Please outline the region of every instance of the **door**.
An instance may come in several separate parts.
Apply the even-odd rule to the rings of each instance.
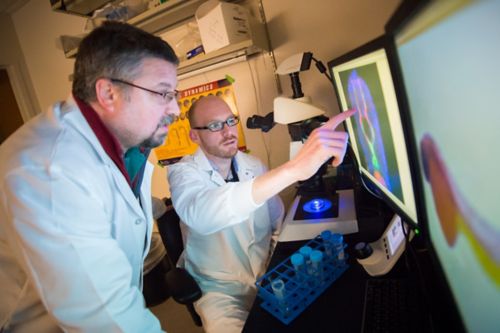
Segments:
[[[8,74],[6,69],[0,69],[0,144],[24,123],[14,94]]]

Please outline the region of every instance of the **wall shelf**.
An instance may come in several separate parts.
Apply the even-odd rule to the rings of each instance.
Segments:
[[[107,0],[50,0],[52,10],[70,14],[82,16],[91,16],[94,11],[102,7],[107,3],[111,1]]]
[[[206,0],[170,0],[133,17],[126,22],[140,28],[148,32],[155,34],[171,29],[194,17],[195,12],[199,5]],[[77,47],[65,51],[65,56],[68,58],[75,58],[77,51]],[[53,5],[53,10],[60,10],[60,7],[54,8],[57,5]],[[67,12],[71,14],[73,12]]]
[[[178,74],[180,75],[203,68],[231,60],[235,58],[243,57],[247,57],[253,54],[258,53],[263,51],[263,49],[255,45],[252,40],[246,40],[239,43],[225,47],[207,54],[201,54],[191,59],[180,63],[178,69]]]
[[[205,0],[170,0],[166,2],[148,10],[128,20],[127,23],[134,25],[148,32],[155,34],[160,33],[163,31],[171,29],[188,20],[193,18],[197,9]]]
[[[166,2],[148,10],[131,18],[126,22],[146,31],[157,35],[177,27],[194,18],[195,13],[197,9],[205,0],[170,0]],[[268,50],[268,46],[264,23],[256,23],[252,28],[252,39],[246,40],[214,51],[207,54],[201,54],[191,59],[181,62],[178,68],[178,73],[183,74],[227,61],[240,57],[247,57],[253,54]],[[64,40],[63,43],[63,49],[67,58],[75,58],[78,48],[74,47],[68,49],[64,47]],[[95,7],[97,0],[74,0],[73,2],[81,6],[84,1],[90,1]],[[53,4],[52,9],[61,11],[60,5],[61,1],[59,0],[57,4]],[[235,3],[242,2],[241,0],[232,0],[231,2]],[[73,45],[78,44],[80,42],[72,40]],[[65,37],[68,41],[68,36],[60,36],[62,40]]]

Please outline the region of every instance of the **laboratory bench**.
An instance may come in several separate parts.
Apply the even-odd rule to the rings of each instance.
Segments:
[[[261,306],[262,301],[261,297],[256,297],[242,332],[250,333],[307,332],[362,332],[362,326],[366,280],[379,278],[370,276],[356,260],[354,254],[354,245],[359,242],[373,242],[381,236],[392,216],[392,211],[378,201],[371,201],[370,196],[357,197],[357,212],[359,232],[344,235],[344,241],[347,245],[346,249],[348,268],[320,295],[300,314],[288,324],[284,324]],[[271,271],[274,267],[288,258],[309,240],[278,242],[268,267],[267,272]],[[389,273],[380,278],[406,278],[414,273],[409,273],[408,258],[409,253],[404,253]],[[421,240],[414,238],[413,242],[420,244]]]

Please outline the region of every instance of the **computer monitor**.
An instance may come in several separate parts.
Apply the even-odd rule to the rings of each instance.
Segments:
[[[362,178],[371,184],[370,188],[375,189],[377,193],[402,219],[413,226],[417,226],[417,215],[413,187],[412,177],[400,112],[392,75],[387,58],[387,47],[390,41],[386,36],[382,36],[348,53],[328,62],[328,67],[333,79],[338,101],[342,112],[351,109],[357,109],[357,113],[346,121],[346,126],[351,146],[355,156]]]
[[[417,208],[420,221],[426,226],[431,253],[437,260],[439,270],[443,273],[464,327],[468,332],[498,332],[500,320],[500,178],[499,174],[500,156],[497,145],[500,141],[500,112],[498,98],[500,91],[500,1],[443,1],[427,2],[404,2],[386,26],[386,31],[394,36],[398,66],[405,89],[412,132],[411,139],[418,153],[419,167],[418,178],[420,182],[422,201],[418,200]]]

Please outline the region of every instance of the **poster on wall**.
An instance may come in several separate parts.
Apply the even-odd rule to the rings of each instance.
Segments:
[[[198,145],[191,141],[189,137],[190,126],[187,117],[187,113],[192,104],[197,100],[205,96],[212,95],[218,96],[224,99],[231,109],[234,115],[239,115],[237,107],[232,84],[233,80],[230,78],[225,78],[220,80],[211,82],[179,91],[179,101],[180,115],[177,121],[170,125],[168,135],[164,143],[160,146],[154,149],[159,164],[163,166],[174,163],[181,159],[183,156],[191,154],[195,152]],[[237,125],[238,133],[238,148],[242,151],[246,151],[246,145],[241,120]]]

